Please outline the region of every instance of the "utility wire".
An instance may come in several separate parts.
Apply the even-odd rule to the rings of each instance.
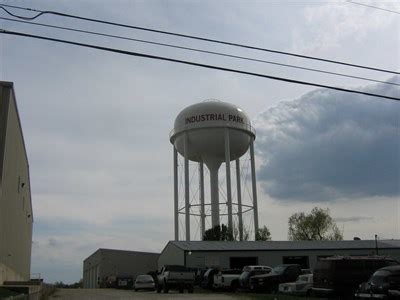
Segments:
[[[285,55],[307,59],[343,65],[358,68],[400,75],[400,72],[373,67],[366,66],[322,58],[311,56],[303,55],[295,53],[287,52],[264,48],[242,44],[208,38],[161,30],[113,22],[97,19],[84,17],[53,11],[43,11],[19,6],[0,4],[0,7],[8,14],[14,17],[26,20],[33,20],[45,14],[49,14],[82,20],[127,28],[163,34],[198,40],[215,43],[238,47],[250,49]],[[24,10],[38,12],[38,14],[32,17],[25,17],[14,14],[7,10],[5,7],[7,7]]]
[[[76,32],[84,33],[93,35],[109,37],[119,39],[132,41],[155,45],[198,52],[227,57],[244,60],[287,67],[292,68],[309,71],[344,77],[363,80],[367,81],[399,86],[400,84],[388,81],[384,81],[368,78],[327,71],[319,69],[310,68],[288,64],[279,63],[271,61],[264,60],[241,56],[233,55],[225,53],[205,50],[201,49],[186,47],[170,44],[162,43],[146,40],[131,38],[117,35],[107,34],[99,32],[90,31],[60,26],[53,25],[42,23],[38,23],[7,18],[0,17],[0,19],[15,22],[46,27],[59,29]]]
[[[352,1],[351,0],[347,0],[347,2],[357,5],[363,6],[371,8],[380,10],[392,13],[399,14],[400,14],[400,12],[387,9],[386,9],[379,7],[374,6],[361,3]]]
[[[4,34],[27,37],[45,40],[67,44],[85,47],[105,51],[117,53],[132,56],[142,57],[152,59],[167,61],[189,65],[205,68],[229,72],[242,74],[286,82],[308,86],[312,86],[346,92],[387,99],[392,100],[400,101],[400,98],[371,93],[355,90],[326,85],[304,81],[296,80],[282,77],[278,77],[264,74],[245,71],[241,70],[222,67],[218,66],[199,63],[184,60],[180,60],[161,56],[150,55],[144,53],[134,52],[118,49],[105,47],[89,44],[82,43],[59,39],[13,31],[8,31],[0,28],[0,33]]]

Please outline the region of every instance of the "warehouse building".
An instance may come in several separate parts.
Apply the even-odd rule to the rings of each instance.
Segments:
[[[159,255],[158,253],[153,253],[133,251],[106,249],[100,248],[83,261],[83,288],[95,288],[104,287],[106,282],[110,279],[115,279],[119,277],[129,277],[135,279],[138,275],[145,274],[149,272],[157,270],[157,263]]]
[[[28,159],[23,136],[22,129],[17,107],[13,83],[0,81],[0,286],[5,282],[26,281],[30,280],[31,251],[33,215],[32,209]]]
[[[294,263],[299,264],[306,269],[313,269],[319,258],[337,255],[355,256],[362,255],[386,255],[392,257],[400,262],[400,240],[349,240],[347,241],[246,241],[240,242],[232,241],[170,241],[163,250],[159,257],[158,264],[159,269],[164,265],[173,264],[196,268],[218,267],[222,269],[231,269],[242,268],[246,265],[265,265],[273,267],[280,264],[289,263]]]

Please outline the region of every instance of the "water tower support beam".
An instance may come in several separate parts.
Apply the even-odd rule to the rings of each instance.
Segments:
[[[201,239],[202,241],[205,231],[205,212],[204,193],[204,163],[201,161],[199,164],[199,180],[200,200],[200,205],[201,225]]]
[[[185,227],[186,241],[190,241],[190,204],[189,183],[189,172],[188,147],[188,139],[186,131],[184,134],[184,161],[185,193]]]
[[[227,198],[228,218],[228,230],[232,233],[233,233],[233,229],[232,210],[232,203],[231,186],[231,182],[230,161],[230,145],[229,132],[229,128],[225,128],[225,154],[226,174],[227,194]]]
[[[254,222],[254,233],[256,237],[256,235],[259,227],[258,222],[258,210],[257,199],[256,180],[255,166],[254,149],[254,137],[251,138],[250,147],[250,153],[251,165],[252,185],[253,202]]]
[[[178,202],[179,198],[178,193],[178,153],[175,147],[173,147],[174,151],[173,152],[174,174],[174,231],[175,241],[179,241],[179,223]]]
[[[210,168],[209,166],[210,176],[210,180],[211,200],[211,214],[212,228],[221,224],[220,223],[219,216],[220,218],[219,209],[219,189],[218,176],[218,172],[219,168]]]
[[[243,239],[243,218],[242,207],[241,190],[241,186],[240,167],[240,162],[239,158],[236,158],[236,171],[237,191],[238,211],[238,218],[239,236],[239,240],[242,241]]]

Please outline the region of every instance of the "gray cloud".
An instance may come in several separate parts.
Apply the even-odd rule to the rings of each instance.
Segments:
[[[343,217],[335,218],[335,221],[338,222],[357,222],[368,221],[372,221],[375,219],[372,217],[357,216],[353,216],[351,217]]]
[[[54,238],[49,238],[48,241],[48,246],[52,248],[57,248],[59,245],[58,241]]]
[[[260,114],[256,122],[257,134],[257,151],[261,164],[258,176],[265,192],[275,198],[286,200],[311,201],[325,201],[343,198],[358,198],[368,196],[398,196],[400,192],[400,103],[369,97],[319,89],[306,94],[297,100],[284,102]],[[380,94],[399,95],[400,89],[393,86],[381,84],[363,88],[363,90]],[[399,82],[399,77],[391,80]]]

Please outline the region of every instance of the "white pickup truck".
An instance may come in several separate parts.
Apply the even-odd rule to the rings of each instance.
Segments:
[[[233,269],[231,270],[223,270],[214,275],[214,279],[213,288],[216,289],[229,289],[233,291],[237,290],[239,287],[239,278],[242,271],[238,269]]]
[[[193,272],[187,269],[186,267],[177,265],[165,265],[161,270],[157,277],[157,293],[163,292],[166,293],[171,289],[179,290],[180,293],[183,293],[186,288],[189,293],[193,293],[195,276]]]

